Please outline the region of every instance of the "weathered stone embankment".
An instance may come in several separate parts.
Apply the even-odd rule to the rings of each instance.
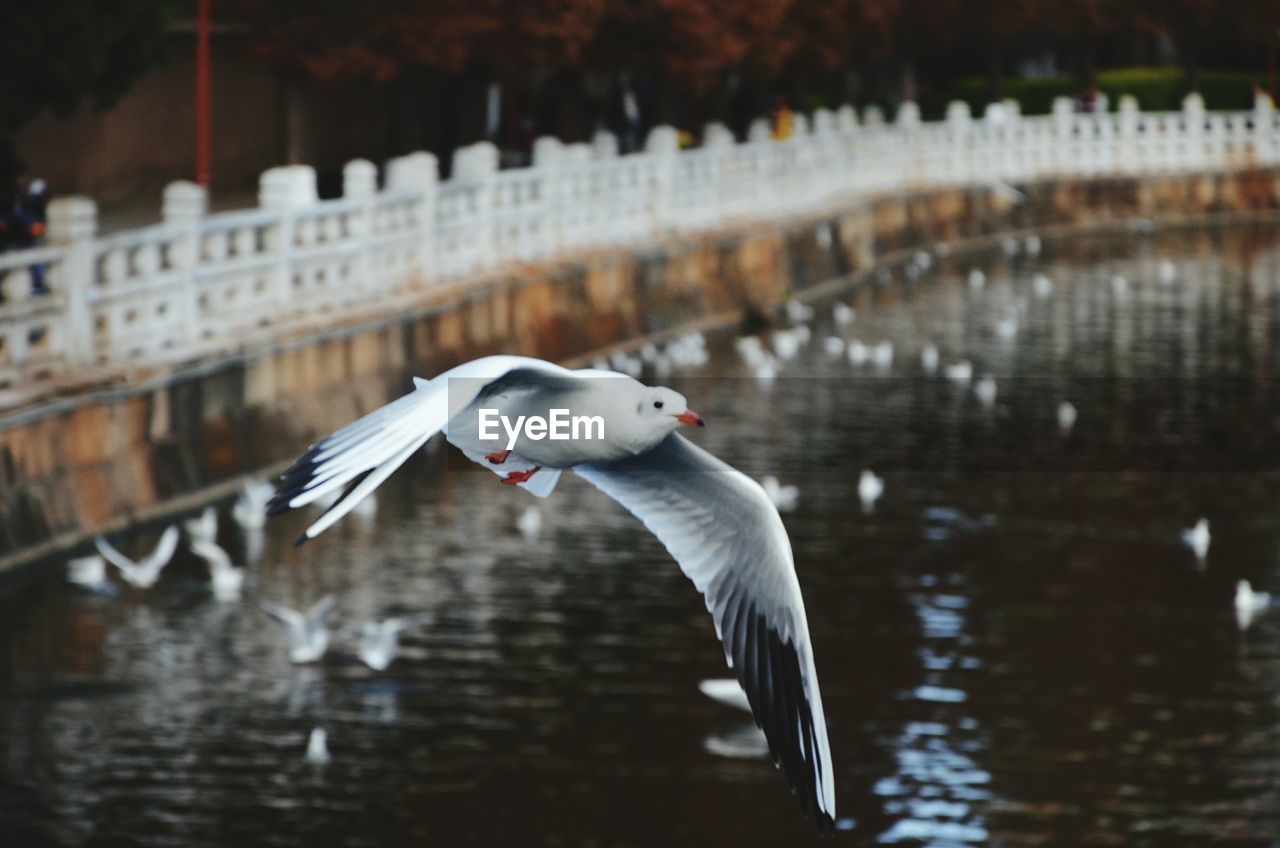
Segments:
[[[1280,208],[1280,172],[1244,171],[1222,175],[1182,175],[1052,182],[1021,186],[1026,201],[1015,203],[991,187],[947,188],[879,198],[809,218],[581,257],[549,267],[519,269],[454,290],[430,292],[379,317],[372,312],[344,325],[342,316],[331,316],[328,325],[282,339],[247,341],[239,350],[77,392],[0,415],[0,573],[53,554],[92,535],[196,506],[233,490],[245,478],[279,466],[313,440],[407,390],[409,374],[428,375],[475,356],[504,351],[564,361],[622,343],[696,324],[730,326],[751,309],[768,311],[788,292],[817,294],[848,284],[892,254],[944,241],[963,247],[1012,230],[1088,230],[1124,226],[1136,219],[1177,222],[1273,213]]]

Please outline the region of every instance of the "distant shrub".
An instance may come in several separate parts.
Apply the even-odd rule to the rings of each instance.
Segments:
[[[1098,88],[1107,96],[1109,108],[1114,111],[1123,95],[1134,95],[1143,111],[1176,111],[1182,108],[1182,100],[1188,89],[1186,74],[1182,69],[1133,67],[1102,71],[1097,74]],[[1002,81],[1003,96],[1018,99],[1024,115],[1049,114],[1056,96],[1077,97],[1083,89],[1079,81],[1071,77],[1037,77],[1033,78],[1007,78]],[[1209,110],[1239,110],[1252,108],[1251,75],[1235,71],[1202,71],[1200,75],[1200,91]],[[943,100],[928,103],[924,111],[931,117],[941,117],[945,112],[946,102],[957,99],[967,102],[975,116],[980,116],[988,100],[989,83],[984,77],[967,77],[954,83]]]
[[[1002,82],[1003,97],[1017,99],[1024,115],[1047,114],[1051,112],[1053,100],[1058,96],[1073,96],[1079,87],[1071,77],[1035,77],[1031,78],[1006,78]],[[981,116],[989,99],[989,84],[986,78],[970,77],[959,80],[952,88],[948,101],[961,100],[969,104],[972,113],[976,118]],[[946,112],[944,103],[939,111]]]

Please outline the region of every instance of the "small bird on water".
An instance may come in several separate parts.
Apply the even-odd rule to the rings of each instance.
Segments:
[[[1057,413],[1057,417],[1059,428],[1064,432],[1069,431],[1073,428],[1078,416],[1076,407],[1069,401],[1064,400],[1060,403]]]
[[[323,727],[314,727],[310,733],[305,756],[306,761],[314,765],[324,765],[329,763],[332,759],[327,746],[327,733]]]
[[[137,588],[146,589],[155,584],[164,568],[169,564],[176,550],[180,536],[177,526],[170,526],[162,534],[158,543],[151,553],[141,560],[135,561],[125,556],[101,537],[95,540],[94,544],[100,554],[119,569],[123,578],[129,583]]]
[[[336,603],[336,598],[331,593],[322,598],[303,613],[295,609],[264,601],[259,607],[283,628],[287,642],[289,658],[292,663],[303,664],[319,661],[327,651],[330,636],[326,621]]]
[[[400,635],[406,630],[416,626],[422,621],[422,617],[402,618],[394,617],[379,621],[367,621],[362,625],[358,656],[368,667],[376,671],[385,671],[394,660],[398,652]]]
[[[884,491],[884,480],[869,469],[864,469],[861,473],[858,488],[858,492],[864,511],[870,511]]]
[[[931,376],[936,373],[939,365],[939,353],[937,347],[932,344],[927,344],[921,351],[920,359],[922,369],[926,374]]]
[[[1193,528],[1183,531],[1183,541],[1195,554],[1198,560],[1204,561],[1210,546],[1211,538],[1208,519],[1201,517]]]
[[[216,599],[223,602],[238,600],[244,583],[245,571],[234,566],[228,553],[213,541],[196,540],[191,543],[192,551],[206,561],[210,570],[210,585]]]
[[[798,504],[799,490],[796,485],[782,485],[778,479],[771,475],[767,475],[761,479],[760,483],[766,494],[777,509],[781,512],[793,511]]]
[[[67,578],[70,583],[92,590],[102,589],[106,584],[105,560],[99,555],[90,555],[85,557],[73,558],[67,562]]]
[[[183,521],[182,527],[191,541],[204,541],[211,542],[216,539],[218,526],[216,509],[211,506],[201,512],[199,516]]]
[[[1241,630],[1247,629],[1253,621],[1254,617],[1267,609],[1270,604],[1270,593],[1255,592],[1248,580],[1242,579],[1237,582],[1234,605],[1238,625]]]

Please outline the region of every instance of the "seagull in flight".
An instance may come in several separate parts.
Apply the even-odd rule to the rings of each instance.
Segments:
[[[543,498],[551,494],[562,472],[570,469],[635,515],[660,540],[703,597],[731,667],[789,785],[821,830],[830,830],[836,821],[834,771],[804,604],[787,533],[776,508],[758,483],[675,432],[682,425],[704,426],[683,395],[665,387],[649,387],[628,376],[597,368],[570,370],[539,359],[493,355],[460,365],[429,380],[415,379],[415,390],[312,445],[284,474],[267,510],[273,515],[302,507],[337,491],[340,497],[306,529],[298,543],[314,538],[344,516],[437,433],[505,482]],[[570,418],[602,419],[597,438],[545,439],[551,410],[568,410]],[[497,439],[480,421],[495,417],[505,422]],[[519,425],[540,418],[544,428]],[[517,421],[510,440],[505,427]]]
[[[224,602],[233,601],[239,598],[244,581],[245,573],[244,569],[238,568],[233,564],[228,553],[213,541],[196,539],[191,542],[192,551],[206,561],[210,570],[210,585],[216,599]]]
[[[290,662],[297,664],[317,663],[328,650],[330,635],[327,625],[327,618],[334,608],[337,599],[329,593],[304,612],[269,602],[260,603],[260,608],[283,628],[286,637]]]
[[[421,619],[417,617],[409,618],[392,617],[381,621],[365,621],[361,628],[361,635],[358,647],[358,656],[368,667],[376,671],[385,671],[394,660],[399,650],[399,639],[401,633],[421,623]]]
[[[67,562],[67,578],[69,582],[90,590],[97,591],[104,589],[107,584],[104,558],[96,554],[72,559]]]
[[[99,554],[118,568],[126,581],[137,588],[144,589],[150,588],[158,579],[162,570],[169,564],[176,550],[181,535],[177,526],[170,526],[162,534],[156,547],[143,560],[135,561],[125,556],[102,537],[97,538],[94,543]]]
[[[216,540],[218,527],[217,514],[214,507],[208,506],[198,516],[183,521],[182,526],[191,541],[212,542]]]

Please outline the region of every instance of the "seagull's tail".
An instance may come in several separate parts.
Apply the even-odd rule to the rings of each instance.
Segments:
[[[300,537],[298,544],[315,537],[348,513],[444,426],[447,414],[446,381],[415,380],[415,391],[365,416],[315,444],[285,472],[275,494],[267,504],[268,515],[274,515],[309,504],[337,490],[342,494]]]

